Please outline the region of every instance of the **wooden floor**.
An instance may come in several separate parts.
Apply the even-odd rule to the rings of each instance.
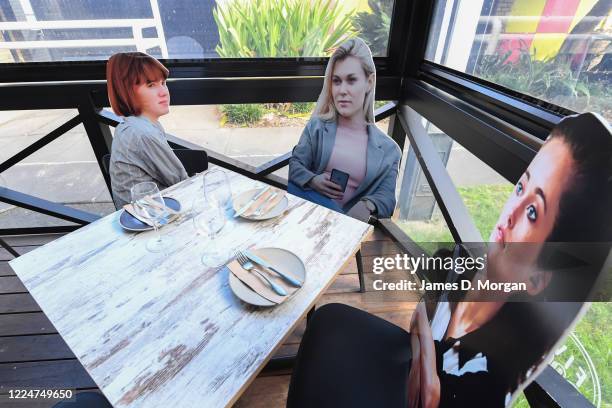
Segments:
[[[97,390],[95,384],[48,320],[7,263],[12,257],[5,249],[0,249],[0,407],[8,406],[5,398],[9,389],[28,387],[47,388],[68,388],[86,391]],[[343,303],[368,311],[403,327],[407,327],[417,299],[404,299],[400,301],[381,300],[370,293],[360,293],[356,261],[353,257],[316,306],[334,302]],[[235,407],[284,407],[291,373],[287,370],[264,370],[255,380],[237,403]],[[370,241],[363,244],[361,250],[365,272],[371,271],[373,257],[397,253],[397,247],[379,231],[375,231]],[[29,236],[3,237],[5,241],[20,254],[26,253],[62,235]],[[304,320],[294,331],[276,353],[275,357],[290,356],[296,353],[306,325]],[[53,404],[40,401],[26,406],[34,408],[48,407]],[[372,278],[372,273],[366,273],[366,283]],[[19,404],[14,406],[22,407],[26,405]]]

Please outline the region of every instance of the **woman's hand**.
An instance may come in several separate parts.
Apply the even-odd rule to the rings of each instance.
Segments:
[[[336,199],[341,200],[343,197],[343,193],[339,185],[329,180],[329,176],[327,174],[323,173],[314,177],[310,180],[308,184],[312,188],[316,191],[332,199]]]
[[[425,307],[425,303],[421,302],[417,307],[414,313],[416,314],[414,322],[418,329],[418,335],[420,347],[421,371],[420,377],[421,387],[420,395],[421,395],[422,406],[426,408],[437,408],[439,404],[440,398],[441,387],[439,378],[437,374],[435,346]]]
[[[347,215],[360,220],[364,222],[368,221],[371,214],[370,210],[366,206],[364,201],[359,201],[348,211]]]

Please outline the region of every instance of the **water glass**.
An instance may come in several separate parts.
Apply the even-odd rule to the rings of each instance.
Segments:
[[[146,247],[150,252],[162,252],[165,248],[169,246],[170,240],[168,237],[163,238],[159,230],[162,224],[167,220],[168,214],[165,203],[157,186],[154,182],[142,182],[135,185],[131,188],[131,194],[132,204],[136,215],[149,222],[154,228],[156,237],[152,238],[147,242]]]
[[[218,267],[224,264],[228,258],[228,251],[222,247],[220,243],[214,241],[218,236],[219,231],[223,230],[226,220],[224,213],[224,209],[215,203],[201,198],[194,203],[194,210],[195,214],[193,220],[195,228],[198,232],[208,237],[209,241],[206,250],[201,259],[202,263],[206,266],[211,267]]]
[[[205,172],[203,176],[204,195],[206,200],[226,211],[231,207],[231,190],[228,178],[225,172],[220,169],[212,169]]]

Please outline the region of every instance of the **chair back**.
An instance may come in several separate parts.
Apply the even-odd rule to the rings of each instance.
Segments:
[[[193,176],[194,174],[204,172],[208,167],[208,160],[207,153],[202,150],[180,149],[173,149],[173,151],[184,167],[186,171],[189,176]]]
[[[102,157],[102,161],[103,169],[106,175],[109,175],[110,162],[111,156],[110,154],[107,154]]]

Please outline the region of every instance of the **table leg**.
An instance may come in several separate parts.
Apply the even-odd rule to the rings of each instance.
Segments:
[[[359,279],[360,293],[364,293],[365,291],[364,273],[363,268],[363,262],[360,249],[356,253],[356,260],[358,276]]]

